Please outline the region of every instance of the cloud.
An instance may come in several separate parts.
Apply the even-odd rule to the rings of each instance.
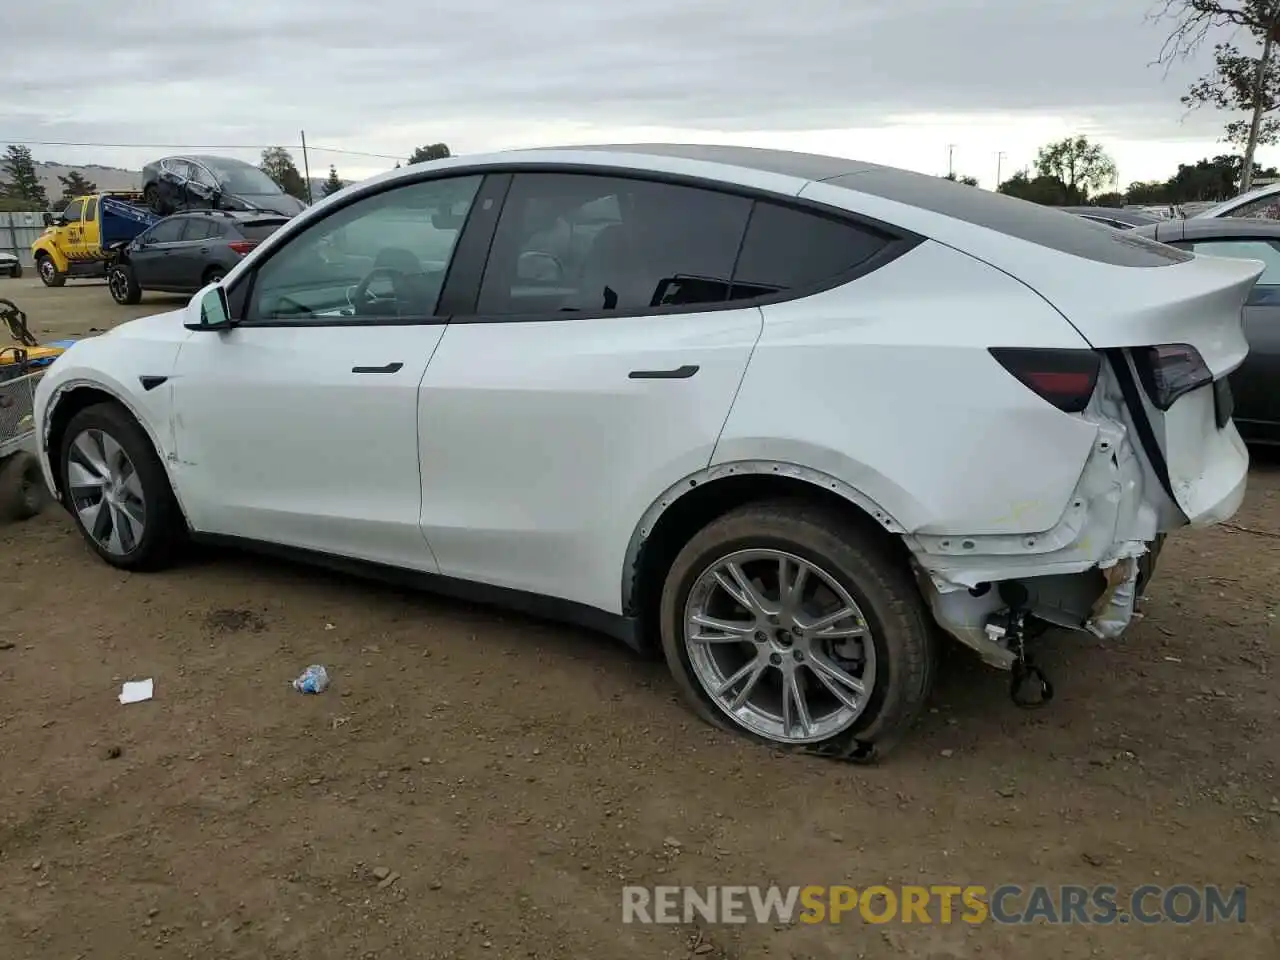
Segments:
[[[613,140],[624,130],[710,131],[734,138],[772,133],[782,147],[796,131],[883,129],[910,117],[1002,116],[1011,129],[1069,118],[1116,140],[1212,140],[1221,130],[1222,117],[1199,113],[1180,126],[1179,96],[1205,63],[1180,64],[1168,78],[1151,66],[1165,31],[1144,21],[1144,6],[1104,0],[896,0],[890,5],[861,0],[645,0],[641,4],[591,0],[438,0],[431,4],[402,0],[216,0],[102,5],[73,0],[45,0],[41,4],[9,3],[3,15],[6,57],[0,58],[0,143],[6,139],[204,145],[296,143],[301,128],[315,144],[403,156],[419,143],[444,140],[461,152],[564,139],[565,131],[584,130],[583,140]],[[37,156],[102,159],[105,150],[37,147]],[[163,148],[111,152],[116,162],[140,163]],[[321,154],[320,161],[378,168],[385,162]],[[253,158],[253,149],[226,152]]]

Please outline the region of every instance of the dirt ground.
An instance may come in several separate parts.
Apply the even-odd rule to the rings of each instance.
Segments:
[[[663,668],[591,634],[242,555],[209,553],[165,575],[122,575],[94,559],[58,510],[0,533],[0,883],[0,958],[580,958],[1087,958],[1280,958],[1280,694],[1279,689],[1280,459],[1260,457],[1238,526],[1178,535],[1170,541],[1143,620],[1120,644],[1054,632],[1041,643],[1058,698],[1043,711],[1020,711],[1007,701],[1005,678],[958,652],[948,657],[922,728],[882,765],[868,769],[776,754],[705,728],[678,704]],[[1125,892],[1145,883],[1248,886],[1246,923],[1087,926],[911,925],[622,925],[622,884],[1113,884]],[[26,279],[0,282],[43,337],[86,333],[180,301],[149,297],[136,309],[117,308],[99,283],[47,290]],[[334,686],[313,698],[293,692],[288,681],[311,662],[328,666]],[[121,681],[154,677],[154,700],[121,707]]]

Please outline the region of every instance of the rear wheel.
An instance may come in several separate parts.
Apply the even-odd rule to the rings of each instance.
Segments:
[[[73,415],[63,435],[58,466],[66,499],[82,536],[102,559],[116,567],[133,570],[160,568],[169,564],[187,529],[161,462],[145,432],[123,408],[113,402],[91,406]]]
[[[14,279],[21,278],[23,272],[21,264],[15,262],[10,269],[9,276]]]
[[[126,264],[118,264],[111,267],[108,273],[108,284],[109,290],[114,300],[121,305],[134,305],[140,302],[142,292],[133,269]]]
[[[934,671],[933,628],[918,589],[907,569],[855,524],[839,515],[798,502],[783,501],[746,506],[711,523],[691,539],[672,564],[663,590],[660,613],[664,654],[685,699],[698,715],[716,725],[778,746],[802,748],[828,755],[865,760],[884,753],[911,726],[925,702]]]
[[[45,286],[50,287],[62,287],[66,281],[66,275],[57,269],[51,257],[42,252],[37,258],[36,264],[38,273]]]
[[[219,283],[225,278],[225,271],[219,267],[214,267],[207,270],[203,278],[204,285],[215,283]]]

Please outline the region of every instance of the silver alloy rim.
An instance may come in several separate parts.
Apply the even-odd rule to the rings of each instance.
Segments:
[[[746,730],[778,743],[801,744],[825,740],[849,728],[865,710],[876,681],[876,650],[864,615],[846,589],[816,563],[774,548],[737,551],[714,562],[696,579],[685,606],[685,644],[696,679],[719,708]]]
[[[40,270],[42,277],[50,280],[54,278],[56,272],[52,261],[46,257],[41,259],[40,264]]]
[[[113,296],[116,300],[122,302],[127,298],[128,286],[127,278],[122,270],[117,269],[112,271],[109,281],[110,289]]]
[[[119,443],[106,432],[98,429],[88,429],[78,435],[69,447],[67,469],[69,493],[81,526],[105,551],[116,556],[124,556],[136,549],[145,531],[146,511],[142,484],[130,459]]]

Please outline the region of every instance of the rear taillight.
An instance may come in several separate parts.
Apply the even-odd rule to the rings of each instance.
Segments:
[[[258,245],[257,241],[233,241],[228,244],[230,249],[239,255],[244,256]]]
[[[1001,348],[993,347],[988,351],[1007,371],[1042,398],[1064,412],[1074,413],[1083,411],[1087,406],[1096,386],[1102,359],[1095,351],[1087,349]]]
[[[1161,411],[1168,410],[1177,399],[1192,390],[1212,382],[1213,376],[1196,347],[1186,344],[1167,344],[1135,349],[1132,351],[1138,376],[1154,406]]]

